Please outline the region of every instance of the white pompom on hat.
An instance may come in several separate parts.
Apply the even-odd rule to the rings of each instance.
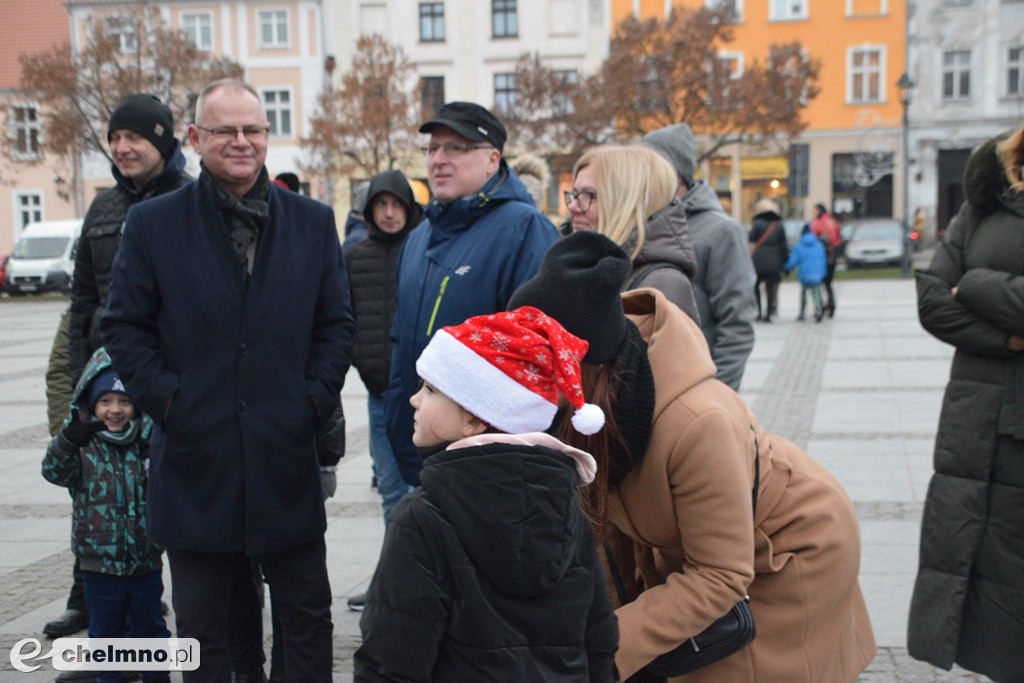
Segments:
[[[584,434],[594,434],[604,426],[605,416],[598,406],[586,403],[581,389],[579,364],[587,351],[588,343],[565,330],[559,323],[536,308],[524,307],[510,311],[470,318],[460,325],[445,327],[435,333],[417,361],[416,366],[419,376],[472,414],[500,431],[511,434],[541,431],[549,429],[557,412],[559,394],[563,394],[576,411],[571,420],[576,430]]]

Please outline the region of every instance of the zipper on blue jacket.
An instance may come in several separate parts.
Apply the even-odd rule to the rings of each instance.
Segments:
[[[426,336],[429,337],[432,335],[434,323],[435,323],[437,313],[439,308],[448,282],[451,277],[446,275],[443,279],[440,286],[439,292],[435,301],[431,316],[427,327]]]

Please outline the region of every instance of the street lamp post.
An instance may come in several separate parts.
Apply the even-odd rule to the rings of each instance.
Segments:
[[[903,217],[902,225],[903,231],[903,249],[901,263],[901,277],[909,278],[911,273],[910,260],[910,210],[909,187],[910,174],[909,163],[910,152],[909,135],[909,119],[908,112],[912,97],[912,91],[916,84],[904,71],[897,83],[900,93],[902,108],[902,132],[903,150],[901,167],[902,171]]]

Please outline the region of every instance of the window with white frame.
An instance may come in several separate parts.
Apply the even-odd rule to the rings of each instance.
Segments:
[[[805,19],[808,17],[807,11],[808,0],[771,0],[769,20],[774,21],[779,21]]]
[[[882,101],[885,63],[884,47],[880,46],[862,46],[848,49],[848,60],[847,101],[851,103],[877,103]]]
[[[121,52],[127,54],[134,53],[137,49],[137,31],[133,17],[124,15],[109,15],[104,18],[104,34],[109,37],[114,38],[119,42]]]
[[[888,15],[888,0],[846,0],[845,16],[849,17],[862,16],[883,16]]]
[[[494,74],[494,104],[495,108],[503,112],[510,113],[515,111],[518,103],[518,89],[516,79],[516,74],[513,72],[501,72]]]
[[[573,68],[569,70],[553,70],[553,76],[558,86],[554,93],[552,98],[553,114],[559,116],[570,114],[575,112],[575,107],[571,95],[579,80],[579,72]]]
[[[262,89],[261,94],[267,119],[270,125],[270,135],[276,137],[292,137],[292,123],[293,119],[292,96],[290,89]]]
[[[208,12],[190,13],[182,14],[181,21],[182,30],[187,40],[194,44],[199,51],[210,51],[213,49],[212,28],[212,15]]]
[[[41,193],[33,192],[15,191],[14,196],[16,235],[20,233],[20,229],[33,222],[38,222],[43,220],[43,198]]]
[[[257,23],[259,34],[259,47],[264,48],[284,48],[289,46],[289,30],[288,13],[286,9],[260,10],[257,16]]]
[[[41,128],[40,115],[38,105],[23,103],[13,103],[8,108],[9,133],[11,157],[16,161],[28,161],[40,159],[42,155],[41,140],[40,142]]]
[[[444,76],[423,76],[421,79],[422,86],[421,91],[421,115],[423,120],[431,118],[440,110],[444,103],[444,99],[445,81]]]
[[[492,37],[496,38],[503,37],[518,37],[517,5],[516,0],[492,0]]]
[[[953,50],[942,52],[942,99],[949,100],[966,99],[970,97],[970,80],[971,50]]]
[[[731,9],[733,13],[733,17],[734,21],[738,22],[742,21],[743,13],[743,0],[705,0],[705,5],[708,9],[717,10],[726,10]]]
[[[1019,97],[1024,96],[1024,47],[1020,46],[1009,46],[1006,51],[1006,96]]]
[[[742,95],[739,89],[735,87],[735,81],[742,78],[744,69],[743,54],[739,52],[721,52],[707,64],[708,78],[708,93],[707,98],[709,106],[714,109],[736,109],[742,106]]]
[[[419,5],[419,38],[421,42],[441,42],[445,41],[444,6],[443,2],[421,2]]]
[[[771,74],[777,87],[775,91],[784,93],[788,101],[796,101],[802,106],[808,106],[808,89],[807,82],[804,76],[804,68],[808,58],[805,50],[799,56],[782,51],[770,50],[769,61],[772,67]]]

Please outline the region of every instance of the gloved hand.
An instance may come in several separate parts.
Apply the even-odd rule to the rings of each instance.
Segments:
[[[323,466],[320,468],[321,476],[321,483],[323,499],[325,500],[333,496],[336,491],[337,483],[336,466]]]
[[[81,448],[87,445],[94,435],[106,428],[105,423],[99,420],[87,422],[83,422],[80,417],[78,409],[72,411],[72,418],[70,423],[62,429],[60,433],[61,437],[70,445],[76,448]]]

